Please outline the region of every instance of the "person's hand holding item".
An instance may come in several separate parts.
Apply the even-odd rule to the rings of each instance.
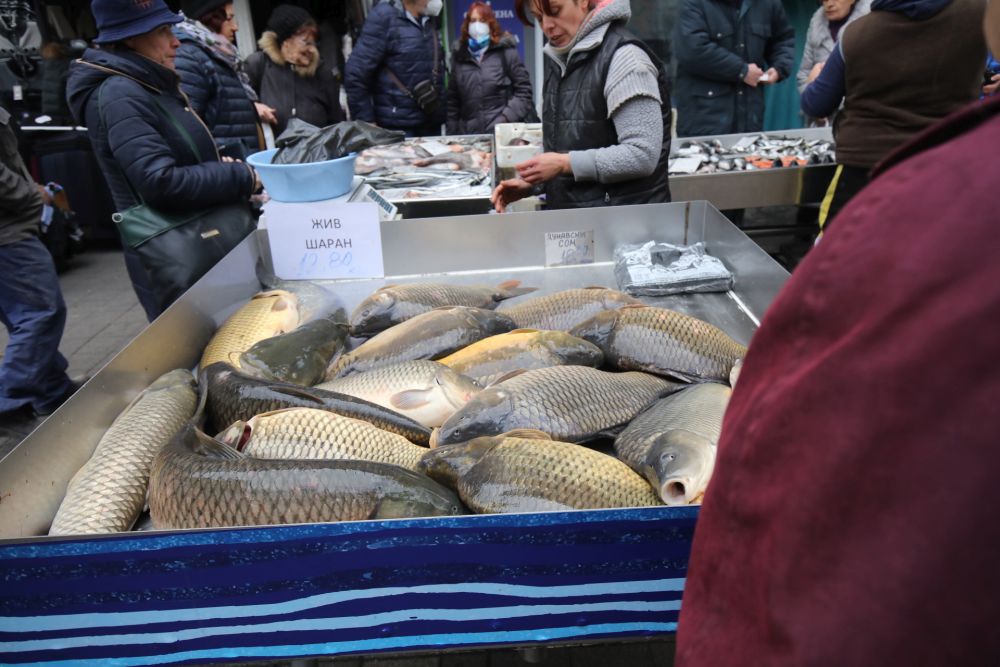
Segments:
[[[259,118],[264,122],[271,125],[275,125],[277,121],[276,113],[274,108],[260,102],[255,102],[254,104]]]
[[[748,66],[747,72],[743,79],[744,83],[752,87],[756,87],[763,73],[762,69],[754,63],[750,63]]]
[[[524,180],[519,178],[505,180],[500,182],[491,195],[491,202],[497,212],[504,213],[508,205],[529,196],[532,192],[533,188],[531,184]]]
[[[782,79],[776,69],[772,67],[767,70],[763,76],[760,81],[772,85],[777,83]]]
[[[807,84],[813,82],[820,74],[825,64],[825,61],[815,64],[811,69],[807,77]]]
[[[521,179],[532,185],[546,182],[560,175],[572,173],[569,155],[564,153],[547,152],[535,156],[519,164],[515,168]]]
[[[992,95],[996,93],[1000,87],[1000,74],[994,74],[991,78],[991,83],[984,85],[983,90],[984,95]]]
[[[54,201],[52,195],[48,190],[45,185],[39,184],[35,184],[42,198],[44,204],[49,206],[53,205]]]

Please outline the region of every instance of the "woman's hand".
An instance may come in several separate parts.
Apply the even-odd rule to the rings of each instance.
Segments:
[[[989,96],[995,94],[1000,88],[1000,74],[994,74],[991,79],[991,83],[985,85],[982,90],[985,95]]]
[[[277,123],[276,110],[272,107],[260,102],[255,102],[254,105],[258,115],[261,120],[271,125],[275,125]]]
[[[538,184],[546,182],[560,175],[572,173],[569,155],[563,153],[547,152],[535,156],[519,164],[515,168],[521,179],[529,184]]]
[[[533,188],[531,184],[524,180],[519,178],[509,179],[500,182],[491,195],[491,201],[495,209],[500,213],[504,213],[508,205],[529,196],[532,192]]]

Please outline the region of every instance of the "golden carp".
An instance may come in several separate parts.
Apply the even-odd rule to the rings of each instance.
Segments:
[[[438,360],[441,363],[485,386],[502,376],[518,369],[528,370],[559,365],[579,365],[599,367],[603,360],[603,354],[597,346],[561,331],[541,331],[533,329],[519,329],[481,340]]]
[[[451,445],[428,451],[420,466],[430,474],[444,470],[443,480],[450,480],[452,474],[460,497],[471,510],[482,513],[502,513],[651,506],[663,504],[646,480],[616,458],[578,445],[533,437],[521,437],[515,432],[497,436],[477,438],[465,443]]]
[[[151,466],[156,455],[194,414],[197,402],[193,376],[189,370],[179,369],[164,374],[139,394],[114,421],[101,438],[88,462],[73,476],[49,530],[50,535],[89,534],[128,531],[133,525],[144,507]]]
[[[334,460],[275,460],[251,458],[201,432],[193,421],[189,421],[154,460],[149,487],[149,505],[153,526],[158,529],[179,529],[284,524],[465,514],[462,504],[453,492],[423,475],[396,465],[364,461]]]
[[[490,309],[495,307],[500,301],[535,291],[534,287],[519,287],[520,281],[510,280],[493,287],[478,285],[467,286],[442,283],[419,283],[384,286],[363,300],[353,312],[350,318],[352,334],[356,336],[372,335],[420,314],[441,306],[465,306]]]
[[[204,368],[217,361],[223,361],[237,367],[239,363],[239,355],[258,342],[290,331],[300,324],[296,297],[291,293],[282,289],[257,293],[244,305],[229,317],[215,333],[204,350],[199,367]]]
[[[399,362],[343,377],[316,386],[321,389],[354,396],[391,409],[431,428],[439,426],[457,410],[466,404],[481,388],[476,382],[435,361],[425,360]]]
[[[495,435],[516,429],[538,429],[554,439],[571,442],[585,441],[627,423],[655,399],[679,389],[682,385],[643,372],[611,373],[583,366],[558,366],[526,371],[483,390],[441,426],[436,443],[442,445],[459,442],[486,435]]]
[[[325,377],[327,381],[353,373],[367,371],[399,361],[439,358],[489,336],[515,329],[512,319],[492,310],[462,306],[451,306],[433,309],[383,331],[335,361],[328,367]]]
[[[307,408],[289,408],[256,415],[247,421],[238,421],[218,436],[219,440],[254,458],[273,459],[294,459],[363,460],[394,464],[413,469],[426,449],[410,442],[401,436],[380,429],[364,421],[341,416],[331,412]]]
[[[513,320],[518,328],[568,331],[603,310],[617,309],[630,304],[642,304],[639,300],[620,291],[602,287],[588,287],[566,290],[532,298],[514,305],[502,304],[498,309]]]
[[[688,504],[697,499],[705,492],[714,467],[717,444],[721,433],[723,418],[732,390],[723,384],[711,383],[700,383],[663,398],[634,419],[616,439],[614,447],[617,455],[633,469],[644,476],[668,505]]]
[[[713,325],[696,318],[668,309],[649,306],[629,306],[616,311],[602,312],[571,330],[572,334],[594,343],[603,350],[607,362],[622,370],[639,370],[676,378],[687,382],[710,381],[727,381],[734,364],[746,354],[746,348]]]

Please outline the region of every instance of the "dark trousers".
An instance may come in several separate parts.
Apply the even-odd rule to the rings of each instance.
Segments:
[[[869,183],[869,169],[844,165],[839,165],[832,180],[820,209],[819,224],[822,233],[826,233],[835,217],[846,204]]]
[[[58,349],[66,321],[66,308],[51,255],[37,238],[33,237],[0,247],[0,320],[9,332],[9,340],[0,365],[0,412],[6,412],[29,406],[40,412],[48,412],[60,403],[73,386],[65,371],[69,365]]]

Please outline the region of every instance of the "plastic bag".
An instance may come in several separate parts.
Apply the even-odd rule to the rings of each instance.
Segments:
[[[405,132],[388,130],[363,121],[346,121],[320,128],[294,117],[283,132],[276,138],[275,144],[278,149],[271,162],[275,164],[296,164],[316,162],[339,158],[349,154],[359,152],[372,146],[396,143],[405,139]]]
[[[708,292],[724,292],[730,290],[734,283],[734,277],[721,260],[706,253],[702,242],[687,247],[650,241],[642,245],[626,244],[617,246],[614,251],[614,271],[617,283],[620,289],[631,295],[660,296],[685,293]]]

